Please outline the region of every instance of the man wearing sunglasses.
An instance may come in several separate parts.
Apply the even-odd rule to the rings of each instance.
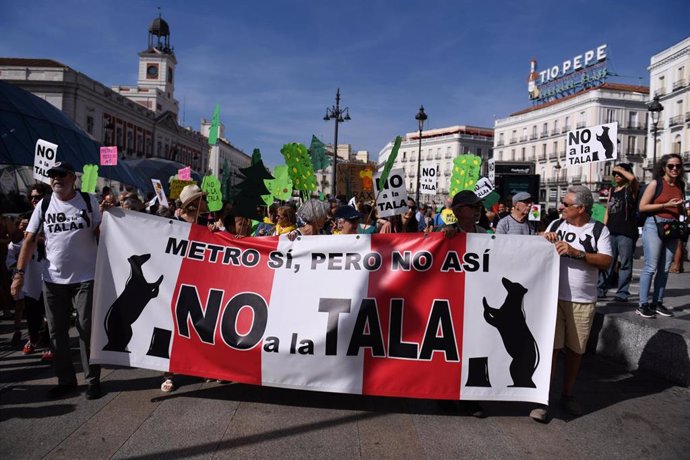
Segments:
[[[24,272],[37,244],[37,236],[41,231],[45,234],[47,267],[43,274],[43,292],[51,342],[54,352],[54,367],[59,384],[49,390],[48,397],[52,399],[61,398],[77,391],[77,381],[69,344],[69,333],[71,308],[76,309],[82,366],[88,387],[86,393],[86,399],[100,398],[100,366],[89,364],[93,288],[97,243],[101,214],[95,196],[78,192],[75,188],[76,176],[74,167],[68,162],[57,162],[47,173],[53,193],[43,216],[42,200],[35,207],[28,225],[25,242],[20,254],[11,289],[13,293],[21,291],[24,280]],[[90,205],[85,202],[86,198],[90,199]]]
[[[590,190],[583,186],[570,186],[562,201],[562,218],[551,223],[544,234],[545,238],[554,244],[556,252],[561,256],[555,337],[552,358],[552,375],[560,351],[565,347],[565,363],[561,404],[568,413],[577,416],[582,414],[582,408],[573,395],[574,386],[591,329],[596,308],[598,271],[606,269],[612,264],[611,247],[608,228],[590,218],[594,201]],[[544,422],[548,421],[548,407],[541,406],[531,411],[530,415],[535,421]],[[595,227],[602,231],[599,235]]]

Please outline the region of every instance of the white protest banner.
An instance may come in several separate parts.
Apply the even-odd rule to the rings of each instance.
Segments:
[[[490,182],[495,185],[495,160],[494,158],[490,158],[487,162],[487,175]]]
[[[430,195],[435,195],[437,190],[437,171],[435,167],[429,167],[421,166],[420,187],[420,193]]]
[[[47,171],[55,165],[56,161],[56,157],[58,145],[38,138],[35,147],[34,169],[33,174],[34,179],[45,183],[50,184],[50,180],[47,175]]]
[[[158,201],[159,205],[166,207],[169,207],[169,205],[162,186],[160,180],[151,178],[151,180],[153,185],[156,196],[155,197]]]
[[[404,182],[404,171],[401,169],[392,169],[385,184],[379,184],[380,172],[374,176],[374,181],[375,193],[377,197],[376,205],[378,209],[378,213],[380,217],[389,217],[398,214],[403,214],[408,210],[407,201],[407,192]]]
[[[118,153],[117,146],[101,146],[100,149],[100,165],[105,166],[116,166],[118,158],[117,157]]]
[[[608,161],[612,161],[618,158],[617,134],[618,126],[617,122],[611,123],[573,130],[568,132],[567,141],[566,166],[573,166],[597,162]]]
[[[291,241],[287,236],[237,239],[225,232],[210,232],[203,226],[115,208],[104,214],[96,266],[90,360],[95,364],[123,365],[258,385],[354,394],[439,399],[529,401],[544,404],[548,401],[559,275],[559,256],[547,240],[516,235],[459,234],[450,239],[440,233],[310,236]],[[524,254],[529,254],[530,264],[524,264]]]
[[[481,177],[476,183],[474,191],[477,196],[482,199],[491,193],[494,189],[493,185],[489,179],[485,177]]]
[[[537,221],[537,222],[541,220],[541,205],[539,204],[532,204],[528,215],[528,220],[531,221]]]

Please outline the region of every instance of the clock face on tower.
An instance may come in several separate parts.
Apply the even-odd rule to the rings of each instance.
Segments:
[[[158,72],[159,74],[158,66],[156,65],[148,65],[146,69],[147,78],[154,78],[152,79],[158,78]]]

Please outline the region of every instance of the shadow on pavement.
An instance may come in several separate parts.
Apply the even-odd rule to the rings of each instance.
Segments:
[[[329,420],[305,424],[287,428],[273,430],[261,433],[230,439],[199,444],[198,445],[158,452],[157,451],[154,458],[183,458],[224,451],[225,450],[258,443],[263,443],[267,441],[296,436],[313,431],[322,430],[342,425],[383,416],[382,414],[367,413],[369,414],[356,414],[339,417]],[[153,457],[149,454],[148,455],[128,457],[131,459],[149,459]]]
[[[60,404],[56,405],[48,405],[37,407],[3,407],[2,411],[0,411],[0,421],[6,421],[14,418],[31,419],[42,419],[48,417],[62,416],[75,411],[77,405],[73,404]]]

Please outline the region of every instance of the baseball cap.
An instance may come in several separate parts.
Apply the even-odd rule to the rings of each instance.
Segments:
[[[532,201],[532,196],[527,192],[518,192],[512,197],[512,201],[513,205],[517,204],[518,202],[531,201]]]
[[[74,174],[75,170],[74,166],[68,162],[56,162],[46,173],[49,177],[54,174],[59,173],[57,174],[64,173],[70,173]]]
[[[452,203],[452,207],[459,205],[467,205],[474,206],[482,200],[472,191],[468,190],[462,190],[456,194],[453,198]]]
[[[334,214],[334,217],[339,219],[352,220],[360,219],[363,215],[357,211],[354,207],[347,205],[339,208],[337,210]]]

